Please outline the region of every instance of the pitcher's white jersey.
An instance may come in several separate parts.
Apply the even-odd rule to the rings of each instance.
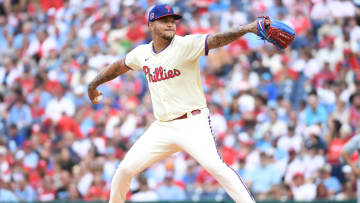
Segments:
[[[206,108],[206,101],[201,82],[199,63],[199,57],[202,55],[207,55],[208,50],[206,46],[206,42],[208,35],[198,34],[193,35],[188,35],[184,37],[175,35],[172,41],[166,48],[155,54],[153,47],[153,42],[143,45],[138,46],[126,55],[125,64],[130,68],[134,70],[141,70],[144,72],[150,91],[155,118],[160,121],[169,121],[181,116],[192,110]]]

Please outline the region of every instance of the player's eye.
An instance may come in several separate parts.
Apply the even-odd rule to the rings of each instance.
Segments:
[[[175,19],[173,17],[169,16],[170,17],[167,17],[160,19],[162,23],[175,23]]]

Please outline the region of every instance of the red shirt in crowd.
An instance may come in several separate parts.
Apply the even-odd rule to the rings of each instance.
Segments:
[[[77,123],[73,118],[66,115],[63,115],[60,119],[57,124],[57,126],[61,133],[62,131],[63,133],[69,131],[73,133],[78,138],[83,138],[83,136],[80,129],[79,125]]]
[[[225,163],[231,166],[232,165],[233,165],[236,160],[237,153],[236,152],[233,147],[227,147],[223,146],[221,152],[222,150],[222,157]]]
[[[246,51],[250,50],[249,49],[248,42],[243,38],[241,38],[239,39],[234,42],[230,44],[228,50],[231,56],[238,56],[241,52]]]
[[[340,154],[343,147],[347,141],[348,140],[343,140],[339,138],[334,138],[330,143],[329,145],[327,154],[328,160],[329,163],[335,165],[339,164],[339,159],[341,154]]]
[[[20,84],[23,90],[25,90],[25,93],[28,94],[32,92],[35,84],[35,78],[31,76],[27,76],[29,77],[21,77],[17,78],[17,80]]]
[[[201,169],[201,170],[197,176],[195,182],[196,183],[204,184],[209,183],[212,185],[216,185],[217,183],[216,179],[212,176],[204,169]]]
[[[62,6],[63,8],[63,0],[50,0],[52,1],[46,0],[40,0],[40,4],[43,11],[46,12],[51,8],[53,7],[57,9],[61,8]]]
[[[144,30],[142,25],[138,23],[133,24],[135,25],[130,26],[126,35],[126,37],[132,41],[133,43],[137,43],[144,39],[145,37],[145,30]]]
[[[321,87],[325,82],[330,81],[334,81],[336,78],[336,76],[334,72],[330,71],[322,70],[324,71],[322,71],[315,75],[312,81],[313,84],[315,84],[315,87]]]
[[[105,200],[109,198],[110,197],[110,193],[105,188],[105,184],[101,185],[92,185],[89,189],[87,195],[85,196],[85,200]]]
[[[360,112],[356,110],[356,108],[354,106],[350,106],[349,112],[350,112],[349,116],[349,120],[352,127],[358,126],[357,125],[358,121],[359,123],[360,117]]]
[[[46,187],[43,187],[39,189],[38,198],[39,201],[51,201],[56,199],[56,191],[54,189]]]
[[[298,15],[298,16],[290,20],[290,21],[293,26],[293,27],[295,30],[296,35],[305,35],[307,30],[311,28],[312,25],[310,19],[304,15]]]

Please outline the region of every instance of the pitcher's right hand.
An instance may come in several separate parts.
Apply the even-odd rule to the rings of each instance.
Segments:
[[[88,95],[90,99],[93,104],[99,104],[101,101],[103,93],[99,91],[95,88],[88,87]]]

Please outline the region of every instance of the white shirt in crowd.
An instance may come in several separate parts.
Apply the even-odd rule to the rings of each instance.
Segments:
[[[3,82],[6,76],[6,84],[9,88],[10,87],[14,84],[14,82],[22,73],[22,71],[18,69],[20,68],[15,68],[15,67],[11,69],[7,76],[6,75],[6,69],[4,67],[0,67],[0,82]]]
[[[314,5],[311,11],[311,18],[317,20],[327,20],[329,17],[331,13],[328,4],[324,3],[323,0],[321,0],[314,4]]]
[[[84,196],[86,195],[88,191],[91,186],[92,182],[94,178],[94,175],[92,173],[88,172],[89,173],[84,174],[84,176],[82,176],[77,186],[78,191],[79,189],[80,194]]]
[[[77,140],[73,143],[72,148],[78,155],[82,158],[86,157],[88,154],[89,149],[90,151],[91,145],[91,141],[88,139],[83,139],[81,140]]]
[[[316,186],[312,183],[306,183],[298,187],[292,187],[292,192],[294,196],[294,200],[297,201],[311,201],[315,199],[316,195]]]
[[[135,194],[131,196],[131,201],[139,202],[150,201],[158,201],[158,197],[156,192],[149,190],[148,191],[144,191],[143,193],[143,191],[136,193]]]
[[[336,101],[336,96],[333,90],[325,88],[320,87],[317,89],[317,93],[319,97],[319,100],[321,104],[330,105],[335,105]]]
[[[261,125],[259,130],[263,135],[267,133],[271,133],[272,136],[277,137],[284,135],[287,133],[287,129],[288,129],[287,125],[284,121],[278,120],[273,124],[269,122],[266,122]]]
[[[285,181],[286,183],[290,183],[291,182],[293,177],[296,173],[300,173],[304,174],[305,172],[304,164],[303,160],[299,158],[295,158],[292,162],[290,162],[286,171],[285,176]]]
[[[227,30],[232,27],[235,27],[246,24],[247,20],[246,14],[242,12],[238,11],[232,11],[234,12],[229,11],[225,11],[221,16],[221,21],[220,26],[221,24],[221,30],[223,31]]]
[[[333,1],[329,1],[328,5],[330,9],[332,16],[336,18],[352,17],[355,16],[355,7],[352,1],[347,1],[331,0]]]
[[[303,168],[305,168],[305,178],[311,178],[315,176],[318,170],[319,169],[324,166],[325,162],[324,156],[318,155],[313,156],[309,154],[305,154],[303,157]]]
[[[61,117],[63,112],[67,115],[71,117],[74,116],[75,110],[75,106],[71,100],[65,96],[60,99],[54,98],[50,101],[46,107],[45,112],[46,117],[51,118],[52,121],[57,122]]]
[[[321,66],[317,60],[313,58],[311,58],[307,63],[305,67],[304,72],[305,76],[307,76],[307,78],[313,78],[316,74],[320,72],[322,68]]]
[[[227,129],[227,125],[225,117],[218,113],[216,113],[211,116],[211,126],[215,137],[216,136],[219,134],[225,133]]]
[[[290,151],[288,150],[293,149],[297,152],[299,152],[301,149],[303,141],[303,137],[301,135],[297,134],[295,134],[295,135],[291,137],[287,135],[282,135],[279,139],[277,144],[277,148],[281,149],[285,151]]]

